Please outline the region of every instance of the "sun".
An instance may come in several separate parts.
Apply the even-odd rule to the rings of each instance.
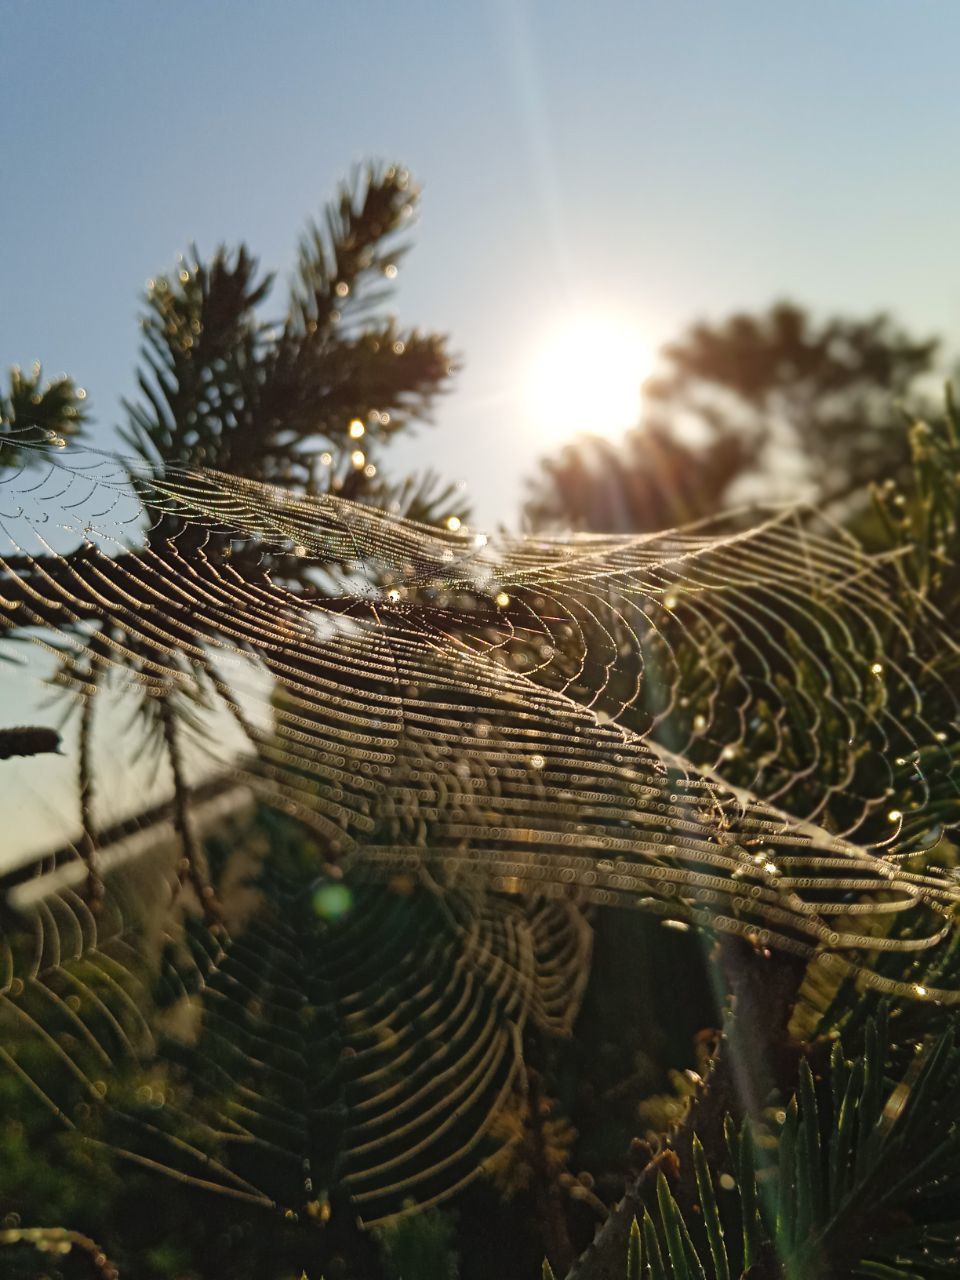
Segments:
[[[527,390],[528,414],[538,432],[563,437],[583,431],[614,438],[639,421],[642,382],[651,374],[655,358],[648,340],[635,324],[612,313],[590,313],[572,317],[556,327],[546,338],[532,361]]]

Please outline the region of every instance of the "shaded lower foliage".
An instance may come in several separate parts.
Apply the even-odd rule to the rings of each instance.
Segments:
[[[806,1059],[801,1062],[799,1087],[784,1107],[770,1108],[764,1124],[726,1122],[726,1150],[718,1163],[711,1162],[695,1134],[691,1145],[696,1198],[684,1197],[674,1159],[658,1158],[646,1169],[636,1193],[645,1204],[640,1222],[634,1217],[621,1273],[633,1280],[716,1280],[748,1275],[753,1280],[819,1280],[858,1276],[905,1280],[954,1274],[960,1246],[960,1034],[955,1028],[923,1043],[900,1078],[885,1077],[884,1053],[888,1038],[884,1014],[868,1021],[861,1053],[849,1060],[839,1039],[833,1041],[827,1068],[816,1079]],[[597,1268],[578,1271],[577,1275],[614,1275],[606,1260]]]

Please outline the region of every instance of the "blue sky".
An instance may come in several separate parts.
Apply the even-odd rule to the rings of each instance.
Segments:
[[[404,162],[424,185],[423,213],[394,304],[402,320],[449,331],[467,363],[455,393],[440,404],[436,425],[398,452],[397,467],[429,465],[467,483],[481,522],[515,518],[523,478],[553,442],[524,423],[521,388],[541,337],[560,315],[608,306],[629,315],[654,344],[668,339],[689,319],[790,295],[821,310],[890,308],[919,331],[941,331],[960,344],[960,274],[954,266],[960,147],[956,52],[960,44],[960,6],[941,0],[699,0],[580,0],[496,0],[330,4],[295,0],[128,3],[5,0],[0,61],[0,363],[43,361],[49,373],[67,370],[87,387],[105,443],[133,380],[138,295],[147,276],[170,267],[192,240],[206,253],[219,241],[246,241],[267,266],[289,271],[299,230],[354,162],[372,156]]]

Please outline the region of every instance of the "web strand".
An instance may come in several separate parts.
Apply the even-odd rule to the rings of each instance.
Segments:
[[[6,476],[0,490],[0,592],[7,648],[30,644],[56,663],[54,684],[107,720],[127,704],[152,758],[174,760],[175,800],[143,802],[115,830],[93,813],[104,788],[88,741],[82,836],[9,890],[18,915],[4,937],[3,1006],[19,1036],[43,1042],[59,1064],[41,1090],[58,1116],[79,1103],[110,1108],[112,1144],[224,1192],[322,1217],[329,1188],[342,1187],[366,1222],[441,1200],[476,1174],[495,1147],[494,1121],[515,1086],[525,1026],[568,1034],[582,996],[589,952],[588,905],[637,907],[674,925],[735,934],[758,948],[781,948],[891,995],[957,1001],[960,991],[915,976],[952,948],[958,884],[936,861],[957,812],[952,642],[920,600],[895,609],[890,567],[808,512],[782,511],[749,526],[735,521],[642,537],[517,538],[438,530],[331,497],[312,498],[218,472],[169,469],[162,474],[104,455],[54,456],[45,472]]]

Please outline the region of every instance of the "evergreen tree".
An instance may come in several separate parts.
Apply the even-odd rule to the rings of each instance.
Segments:
[[[145,461],[161,466],[209,466],[247,477],[387,506],[412,490],[406,478],[394,489],[380,471],[383,444],[423,420],[457,368],[444,337],[402,327],[383,309],[408,247],[404,241],[420,196],[405,169],[369,168],[340,189],[320,223],[310,223],[301,241],[297,269],[279,322],[262,314],[274,280],[261,274],[245,245],[232,252],[222,247],[205,263],[192,251],[172,275],[150,280],[142,323],[144,360],[138,375],[141,399],[126,404],[127,422],[120,435]],[[417,514],[427,519],[451,493],[436,493],[428,482],[420,484]]]

